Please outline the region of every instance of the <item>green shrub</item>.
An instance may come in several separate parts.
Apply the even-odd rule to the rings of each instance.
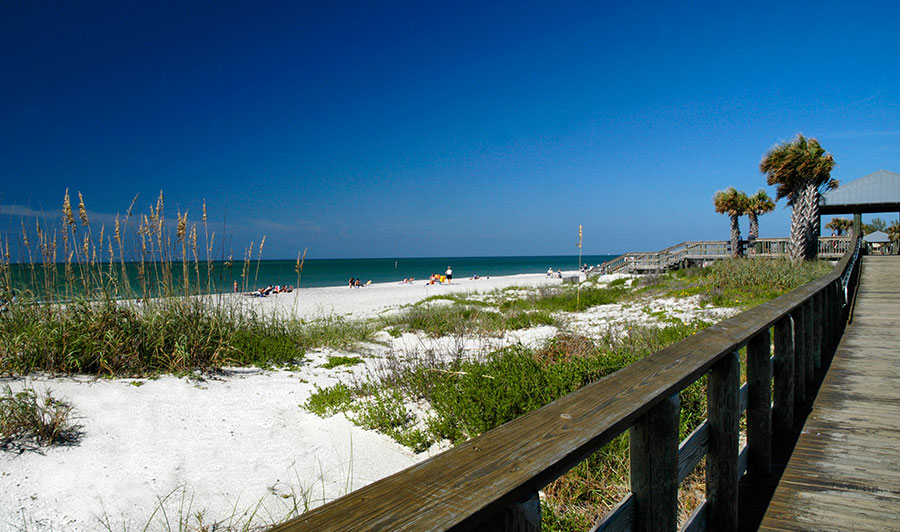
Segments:
[[[53,398],[49,390],[42,394],[37,393],[33,388],[25,388],[15,394],[7,384],[0,396],[0,449],[13,448],[25,449],[30,447],[33,442],[39,445],[66,444],[76,441],[80,435],[80,427],[72,422],[71,417],[73,409],[70,404]]]
[[[512,309],[529,310],[538,310],[548,312],[574,312],[598,305],[616,303],[629,291],[619,286],[602,288],[583,285],[580,291],[574,287],[563,287],[543,288],[536,294],[528,297],[505,300],[500,305],[500,311],[507,311]]]
[[[353,366],[362,363],[362,359],[360,357],[342,356],[329,356],[327,362],[320,367],[327,369],[330,369],[341,366]]]
[[[325,388],[320,388],[316,385],[316,390],[302,407],[311,412],[323,417],[328,417],[340,412],[344,412],[351,406],[354,395],[353,391],[344,383],[339,383],[333,386]]]

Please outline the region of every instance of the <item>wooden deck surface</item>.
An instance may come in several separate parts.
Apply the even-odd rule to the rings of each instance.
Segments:
[[[846,330],[794,450],[763,519],[760,530],[900,531],[900,256],[868,256],[863,258],[863,269],[852,323]]]

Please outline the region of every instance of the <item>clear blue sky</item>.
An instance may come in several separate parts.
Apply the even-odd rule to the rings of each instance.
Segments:
[[[349,2],[35,2],[3,2],[0,20],[0,231],[19,231],[19,215],[42,211],[55,220],[65,188],[82,192],[94,221],[108,220],[140,194],[137,205],[144,212],[162,188],[170,216],[179,208],[198,221],[203,198],[218,226],[225,218],[230,247],[238,257],[249,242],[267,235],[265,258],[292,258],[304,247],[315,258],[351,257],[574,254],[578,224],[584,224],[584,253],[598,254],[659,249],[686,239],[728,239],[729,222],[711,206],[714,191],[732,185],[751,193],[766,184],[757,167],[766,149],[801,132],[818,138],[839,164],[832,176],[846,182],[880,169],[900,171],[900,12],[899,2],[656,3],[606,2],[577,3]],[[781,200],[775,213],[761,217],[761,236],[787,236],[790,216]]]

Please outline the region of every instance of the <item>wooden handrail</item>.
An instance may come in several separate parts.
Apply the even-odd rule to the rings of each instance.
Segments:
[[[653,270],[663,271],[679,264],[686,259],[694,260],[723,259],[731,256],[729,241],[686,241],[656,252],[629,252],[589,269],[588,274],[644,271]],[[787,254],[789,240],[785,238],[762,238],[751,241],[741,240],[741,247],[749,247],[748,252],[763,257],[782,256]],[[818,254],[834,256],[847,252],[851,240],[847,237],[818,237]]]
[[[532,412],[467,441],[443,453],[362,488],[271,529],[277,531],[350,530],[470,530],[483,526],[521,501],[533,499],[536,492],[648,415],[656,419],[671,419],[671,398],[711,370],[709,398],[711,443],[706,467],[715,475],[707,489],[708,502],[691,522],[705,519],[724,531],[733,529],[729,512],[736,511],[736,481],[741,458],[735,445],[736,435],[740,392],[734,387],[736,351],[756,339],[753,357],[763,356],[760,339],[776,324],[775,361],[770,363],[766,342],[765,363],[770,369],[768,380],[755,378],[753,386],[771,386],[771,367],[775,368],[776,408],[795,402],[783,397],[787,384],[806,386],[805,367],[786,362],[784,331],[793,316],[810,316],[790,343],[792,359],[814,362],[811,325],[816,317],[825,323],[820,350],[836,345],[835,329],[842,327],[844,312],[838,300],[838,285],[846,270],[859,270],[852,251],[848,251],[830,273],[793,291],[716,324]],[[671,496],[650,496],[632,480],[633,503],[619,505],[638,530],[660,518],[656,512],[673,513],[675,509],[666,507]],[[764,460],[753,442],[772,438],[772,428],[751,420],[750,462]],[[766,393],[757,388],[749,391],[750,408],[770,408]],[[785,411],[771,413],[776,427],[784,424]],[[659,471],[678,471],[677,464]],[[855,283],[859,273],[850,273],[851,282]],[[760,412],[752,413],[752,420],[759,419]],[[754,368],[764,367],[756,360]]]

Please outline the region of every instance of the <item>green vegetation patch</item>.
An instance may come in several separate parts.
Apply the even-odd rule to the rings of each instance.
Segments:
[[[332,369],[336,367],[345,366],[353,366],[362,363],[362,359],[360,357],[346,356],[329,356],[327,362],[320,367],[327,369]]]
[[[831,263],[823,260],[806,262],[795,265],[785,259],[753,258],[740,258],[716,261],[708,267],[679,270],[657,278],[652,284],[642,287],[641,292],[660,293],[670,297],[678,297],[701,296],[703,303],[720,307],[731,307],[748,308],[770,300],[793,290],[830,272],[833,267]]]
[[[81,428],[72,421],[73,408],[70,404],[54,398],[49,390],[43,393],[39,393],[30,387],[14,393],[7,384],[0,396],[0,449],[27,449],[36,445],[70,444],[78,440]]]
[[[319,388],[316,384],[316,390],[302,407],[311,412],[323,417],[329,417],[339,412],[345,411],[351,406],[354,396],[354,392],[346,385],[341,382],[335,385],[325,388]]]
[[[373,338],[376,330],[373,324],[333,318],[308,322],[255,315],[225,304],[204,302],[199,299],[169,296],[136,304],[107,299],[98,301],[75,300],[63,306],[46,304],[21,298],[0,316],[0,374],[26,374],[33,371],[45,371],[57,373],[85,373],[116,376],[150,375],[158,372],[185,373],[195,370],[213,370],[227,365],[256,366],[291,365],[303,360],[306,350],[323,347],[346,349]]]
[[[704,321],[690,324],[678,323],[659,329],[652,327],[634,327],[621,339],[604,338],[597,340],[574,334],[560,334],[536,350],[517,345],[497,351],[479,361],[434,362],[396,368],[379,382],[370,382],[351,388],[344,384],[317,390],[304,407],[320,415],[330,415],[342,411],[356,424],[386,433],[400,443],[418,451],[426,449],[435,442],[447,439],[457,443],[487,431],[536,409],[587,384],[610,374],[707,326]],[[545,488],[544,515],[545,529],[569,530],[570,525],[589,522],[613,505],[627,492],[628,464],[628,437],[626,432],[605,446],[564,476]],[[701,379],[681,393],[682,403],[681,434],[686,437],[705,417],[705,381]],[[427,402],[431,406],[428,418],[417,422],[407,406],[414,400]]]
[[[551,325],[556,322],[548,312],[527,312],[517,309],[513,309],[502,312],[464,305],[449,305],[434,307],[413,306],[398,314],[382,319],[381,325],[396,330],[420,331],[433,337],[494,334],[509,330],[517,330],[542,325]]]
[[[501,303],[499,307],[501,311],[507,311],[512,309],[525,310],[537,310],[547,312],[574,312],[599,305],[617,303],[630,291],[620,286],[600,288],[588,285],[583,285],[580,289],[576,287],[542,287],[537,293],[527,297],[507,300]]]

